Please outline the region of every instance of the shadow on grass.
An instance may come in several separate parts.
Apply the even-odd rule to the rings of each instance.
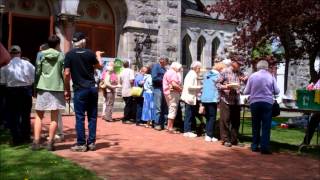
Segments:
[[[291,144],[278,142],[274,141],[270,141],[270,145],[273,152],[278,152],[278,153],[282,152],[286,152],[294,154],[304,155],[305,156],[307,155],[315,158],[320,159],[320,146],[318,145],[314,145],[305,147],[300,150],[302,151],[299,151],[299,145],[295,145]],[[250,144],[252,141],[252,137],[251,135],[247,135],[243,134],[245,135],[240,135],[240,141],[245,143]]]
[[[0,130],[0,179],[33,179],[37,180],[50,179],[56,179],[85,180],[89,179],[96,180],[100,179],[94,173],[83,168],[70,161],[63,158],[57,156],[45,150],[36,151],[32,151],[29,144],[22,145],[13,147],[8,144],[10,137],[8,131],[4,130]]]

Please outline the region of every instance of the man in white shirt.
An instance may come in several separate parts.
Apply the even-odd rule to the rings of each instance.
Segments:
[[[124,61],[123,64],[124,69],[122,71],[120,75],[120,81],[122,85],[122,96],[125,103],[124,112],[124,117],[122,121],[124,123],[130,123],[130,119],[131,120],[135,119],[136,115],[135,116],[136,110],[134,100],[134,99],[131,95],[131,88],[133,87],[134,79],[134,72],[133,70],[129,68],[129,63],[128,61]]]
[[[9,127],[12,138],[12,144],[17,145],[30,142],[30,132],[31,128],[30,117],[32,105],[32,84],[34,83],[35,73],[35,69],[33,65],[29,62],[25,60],[21,59],[21,48],[15,45],[10,48],[10,54],[12,58],[9,64],[1,68],[1,84],[5,85],[6,89],[6,103],[8,114],[9,123]]]

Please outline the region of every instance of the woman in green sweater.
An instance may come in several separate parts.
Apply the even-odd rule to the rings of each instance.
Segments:
[[[47,146],[48,151],[54,151],[54,137],[56,132],[57,126],[57,122],[59,110],[65,110],[64,87],[63,73],[64,61],[64,57],[63,53],[59,51],[60,42],[60,38],[55,35],[48,38],[48,44],[50,48],[41,52],[41,57],[39,61],[37,61],[36,68],[36,79],[35,86],[37,90],[37,98],[35,107],[36,113],[36,118],[34,124],[34,141],[32,145],[32,150],[36,150],[40,149],[40,145],[41,123],[45,111],[51,111],[51,121],[49,129],[49,136]]]

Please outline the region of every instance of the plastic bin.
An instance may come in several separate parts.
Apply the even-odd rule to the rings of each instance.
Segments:
[[[301,109],[305,109],[320,110],[320,104],[316,103],[315,100],[315,91],[299,90],[296,91],[297,99],[297,106]]]

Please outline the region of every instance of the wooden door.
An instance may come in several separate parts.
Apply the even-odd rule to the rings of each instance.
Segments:
[[[46,43],[48,38],[50,34],[50,19],[48,18],[35,18],[19,16],[13,16],[12,19],[12,32],[11,30],[12,37],[10,42],[8,42],[12,45],[18,45],[21,47],[22,51],[22,56],[27,58],[31,60],[32,63],[34,63],[36,58],[37,53],[41,44]]]
[[[108,57],[115,57],[115,40],[114,27],[112,26],[97,25],[93,24],[80,23],[76,25],[76,31],[84,32],[87,36],[88,37],[87,48],[88,48],[94,51],[100,50],[106,52],[102,55]]]

